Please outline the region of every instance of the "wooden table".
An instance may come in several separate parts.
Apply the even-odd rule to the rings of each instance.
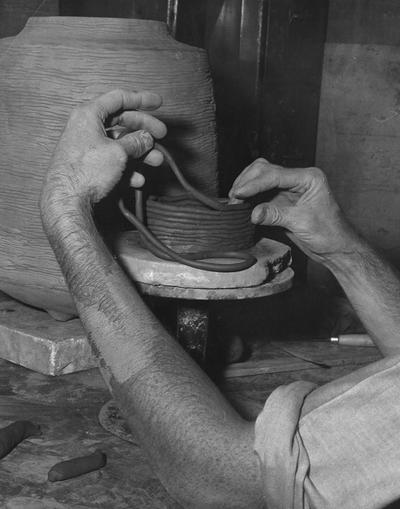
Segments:
[[[43,436],[25,441],[0,462],[0,507],[11,509],[87,509],[95,508],[114,509],[177,509],[178,505],[168,495],[153,472],[140,448],[108,433],[98,424],[97,417],[100,409],[110,396],[97,370],[93,370],[57,377],[45,376],[5,361],[0,361],[0,428],[18,419],[29,419],[43,427]],[[335,361],[331,369],[321,369],[306,363],[294,365],[291,357],[281,351],[279,360],[275,347],[275,355],[266,348],[264,356],[273,358],[275,369],[278,363],[286,370],[291,362],[295,371],[275,372],[258,376],[243,377],[225,380],[221,386],[223,393],[246,419],[254,419],[271,391],[279,385],[301,379],[324,383],[348,373],[378,354],[372,349],[358,348],[344,349],[341,357],[337,346],[333,351]],[[47,472],[57,462],[91,452],[98,447],[107,453],[108,463],[102,471],[90,473],[78,478],[57,483],[48,483]],[[328,361],[333,359],[332,355],[322,354],[321,348],[308,345],[307,356],[316,355],[316,359]],[[358,365],[352,361],[357,358]]]

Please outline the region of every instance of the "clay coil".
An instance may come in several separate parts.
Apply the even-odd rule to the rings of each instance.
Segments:
[[[250,221],[251,207],[247,204],[227,206],[224,210],[212,210],[183,195],[180,199],[176,197],[172,200],[167,197],[150,198],[146,200],[146,214],[147,224],[149,228],[157,238],[170,248],[181,254],[197,254],[209,251],[238,251],[250,248],[254,245],[254,227]]]
[[[142,198],[142,194],[140,190],[135,190],[136,206],[137,217],[125,207],[122,199],[120,199],[118,204],[121,211],[125,218],[137,228],[141,235],[141,239],[145,247],[156,256],[165,259],[170,260],[203,270],[215,272],[235,272],[247,269],[256,263],[257,259],[248,251],[209,251],[198,254],[191,254],[181,255],[172,250],[158,239],[143,223]],[[222,262],[229,259],[229,263]]]
[[[158,143],[153,146],[161,152],[179,182],[188,194],[188,198],[182,197],[186,207],[179,207],[179,197],[153,199],[154,207],[148,206],[148,213],[153,219],[153,223],[162,235],[167,235],[167,240],[173,240],[179,230],[181,239],[184,235],[184,241],[187,251],[179,253],[157,237],[144,223],[143,193],[140,189],[135,189],[135,206],[136,216],[125,207],[122,198],[119,202],[119,207],[125,218],[129,221],[139,230],[143,244],[155,255],[162,258],[203,270],[218,272],[235,272],[247,269],[258,262],[254,255],[246,251],[230,248],[233,239],[240,239],[241,245],[247,236],[239,233],[235,227],[242,233],[243,219],[250,227],[246,232],[252,232],[252,226],[250,222],[250,208],[244,204],[230,205],[226,199],[218,199],[206,195],[192,186],[183,175],[168,150]],[[208,239],[208,243],[197,247],[193,246],[193,239]],[[230,243],[229,247],[225,247],[227,232]],[[251,247],[254,242],[246,243],[246,247]],[[168,202],[166,208],[161,206],[164,202]],[[231,213],[236,220],[229,219]],[[196,200],[192,206],[191,202],[192,198]],[[238,217],[237,211],[243,211]],[[199,221],[207,219],[205,224]],[[227,264],[222,260],[231,260]],[[249,235],[254,238],[254,232]],[[161,223],[156,221],[161,218]],[[209,240],[214,239],[214,244]],[[215,244],[215,248],[210,247]]]

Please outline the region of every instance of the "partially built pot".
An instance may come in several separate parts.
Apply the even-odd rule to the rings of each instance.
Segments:
[[[206,54],[203,50],[179,43],[170,36],[166,25],[160,22],[124,19],[62,17],[30,18],[24,29],[15,37],[0,41],[0,279],[0,290],[29,305],[45,309],[58,316],[75,314],[75,308],[58,265],[42,229],[38,204],[43,178],[47,170],[55,146],[72,108],[79,103],[115,88],[131,90],[151,90],[163,96],[164,104],[156,114],[169,126],[169,133],[164,143],[169,147],[192,184],[211,195],[217,195],[217,174],[215,120],[212,86]],[[168,179],[161,179],[165,194],[169,194]]]

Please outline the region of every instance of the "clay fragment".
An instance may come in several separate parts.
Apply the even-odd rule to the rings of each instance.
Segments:
[[[12,423],[4,428],[0,429],[0,460],[6,456],[21,442],[27,438],[34,436],[39,436],[42,434],[40,426],[36,425],[29,421],[17,421]]]
[[[48,480],[51,482],[61,481],[76,477],[102,468],[106,465],[107,459],[106,454],[99,450],[97,450],[92,454],[87,456],[74,458],[69,460],[58,463],[52,467],[48,473]]]

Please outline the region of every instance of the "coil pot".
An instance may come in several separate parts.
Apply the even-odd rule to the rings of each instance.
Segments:
[[[146,219],[148,227],[156,237],[170,248],[180,254],[200,254],[212,251],[238,251],[245,250],[253,246],[255,242],[255,229],[250,220],[251,212],[251,207],[247,204],[232,205],[223,210],[212,210],[186,195],[171,197],[149,197],[146,201]]]
[[[206,52],[177,42],[168,33],[165,23],[144,20],[66,17],[31,18],[23,30],[12,40],[0,41],[0,117],[0,289],[15,298],[33,306],[65,313],[75,313],[75,308],[58,265],[42,229],[38,204],[42,183],[59,136],[73,107],[102,93],[117,88],[132,90],[151,90],[163,96],[163,106],[155,114],[168,125],[169,133],[164,143],[173,147],[174,156],[185,169],[190,180],[196,187],[209,194],[216,196],[217,190],[215,119],[212,87]],[[163,181],[160,194],[168,194],[171,190],[167,181]]]

